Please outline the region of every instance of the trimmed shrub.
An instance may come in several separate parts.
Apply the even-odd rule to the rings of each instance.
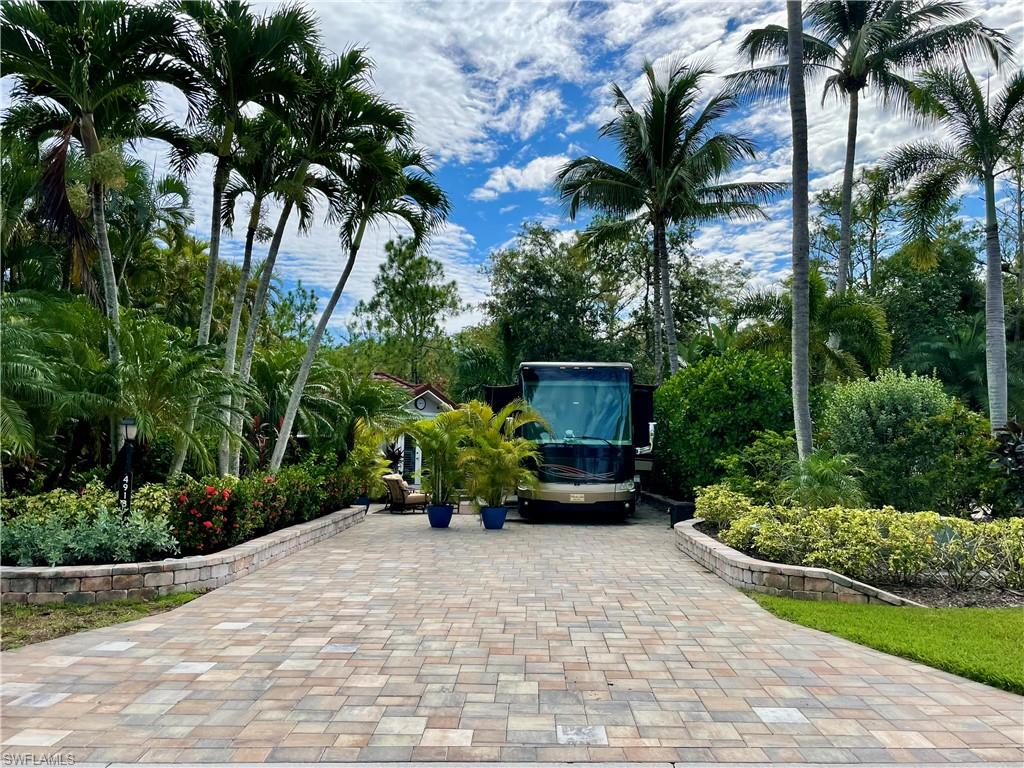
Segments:
[[[696,496],[696,516],[720,528],[725,528],[737,518],[747,514],[751,511],[754,505],[749,497],[735,491],[723,484],[719,484],[698,489]]]
[[[117,497],[100,481],[94,479],[77,492],[65,489],[57,489],[44,493],[3,499],[1,505],[3,521],[27,516],[39,519],[51,519],[58,518],[77,519],[98,514],[101,509],[114,509],[117,505]]]
[[[198,481],[189,479],[177,490],[174,507],[170,516],[171,530],[177,538],[183,555],[206,554],[223,549],[231,538],[232,525],[231,516],[234,489],[237,481],[232,478],[208,477]]]
[[[44,515],[26,514],[5,523],[3,561],[20,566],[98,564],[143,561],[175,554],[178,546],[165,518],[148,518],[142,512],[134,511],[125,519],[117,512],[102,507],[94,511],[78,510],[63,514]]]
[[[736,452],[720,459],[718,463],[724,474],[722,483],[732,490],[750,497],[757,503],[772,503],[797,454],[795,433],[791,431],[783,434],[770,430],[757,433],[753,441]]]
[[[679,371],[658,388],[655,394],[655,419],[658,425],[655,435],[656,479],[666,492],[678,498],[692,498],[693,489],[716,482],[724,473],[717,461],[751,442],[757,432],[765,430],[784,430],[790,427],[792,419],[789,385],[790,373],[788,363],[780,357],[751,351],[733,351],[721,356],[709,357]]]
[[[980,503],[999,503],[1000,480],[991,467],[990,452],[993,446],[986,420],[944,393],[941,381],[927,376],[907,375],[897,371],[883,371],[875,381],[857,380],[838,385],[824,409],[822,420],[823,447],[836,454],[850,455],[864,473],[861,485],[869,505],[889,504],[903,511],[934,510],[942,514],[964,516]]]
[[[957,590],[973,587],[999,586],[1013,588],[1024,586],[1024,518],[979,523],[929,512],[905,513],[888,506],[881,509],[852,509],[841,507],[808,510],[788,507],[753,505],[720,493],[711,493],[712,500],[728,500],[728,509],[744,509],[741,514],[731,516],[718,538],[730,546],[777,562],[827,568],[863,581],[898,584],[933,583]]]

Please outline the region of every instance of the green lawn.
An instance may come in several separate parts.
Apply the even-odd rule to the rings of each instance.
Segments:
[[[1017,608],[923,608],[807,601],[750,593],[751,597],[763,607],[780,618],[837,635],[858,643],[1019,694],[1024,694],[1024,610]]]
[[[82,631],[134,620],[169,610],[184,604],[198,596],[193,593],[184,592],[169,595],[146,601],[117,601],[86,605],[60,604],[28,605],[4,604],[0,618],[0,650],[8,650]]]

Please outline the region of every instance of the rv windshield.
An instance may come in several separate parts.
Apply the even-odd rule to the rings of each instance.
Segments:
[[[550,423],[551,432],[532,424],[523,429],[525,436],[540,443],[629,445],[632,441],[630,410],[631,372],[629,368],[621,367],[554,366],[548,367],[524,366],[521,371],[524,399]]]

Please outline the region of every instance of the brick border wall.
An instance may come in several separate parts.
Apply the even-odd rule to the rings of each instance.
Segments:
[[[362,521],[366,513],[362,506],[346,508],[305,523],[294,525],[213,554],[149,562],[105,565],[42,567],[5,567],[0,570],[0,600],[4,603],[91,603],[125,599],[146,599],[180,591],[206,591],[222,586],[280,558],[330,537]]]
[[[842,575],[828,569],[779,564],[761,560],[746,555],[699,531],[694,526],[701,518],[679,522],[674,527],[675,542],[678,549],[734,587],[760,592],[808,600],[920,606],[920,604]]]

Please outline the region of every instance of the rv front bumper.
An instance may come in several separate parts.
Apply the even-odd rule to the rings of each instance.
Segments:
[[[561,483],[541,483],[533,489],[519,488],[517,494],[520,499],[568,504],[589,504],[615,502],[633,502],[635,487],[632,481],[618,483],[583,484]]]

